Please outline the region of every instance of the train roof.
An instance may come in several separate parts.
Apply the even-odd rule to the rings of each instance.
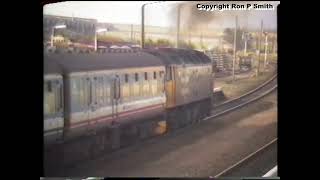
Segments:
[[[62,74],[63,70],[62,72],[62,67],[55,61],[51,61],[47,59],[49,58],[44,58],[44,74]]]
[[[211,63],[211,62],[210,58],[203,53],[199,51],[187,49],[166,48],[158,48],[160,49],[144,50],[147,52],[153,55],[162,59],[163,63],[168,64],[206,64]]]
[[[62,52],[58,53],[50,52],[44,52],[44,74],[53,74],[55,73],[62,74],[65,72],[78,72],[100,70],[113,69],[128,68],[141,67],[162,66],[172,64],[210,64],[211,60],[204,53],[194,50],[185,49],[165,48],[161,48],[157,49],[151,49],[139,51],[118,52],[92,53],[72,53]]]
[[[139,51],[137,52],[118,52],[96,53],[56,53],[46,52],[44,55],[44,73],[47,74],[51,73],[74,72],[78,72],[99,70],[114,69],[126,68],[143,67],[160,66],[164,66],[164,65],[160,58],[144,52]]]

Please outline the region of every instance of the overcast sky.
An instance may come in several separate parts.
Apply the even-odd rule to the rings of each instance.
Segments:
[[[91,18],[96,19],[100,22],[105,22],[125,24],[141,24],[141,8],[142,4],[146,3],[155,2],[153,1],[66,1],[68,2],[63,2],[48,4],[44,6],[43,11],[44,14],[53,15],[81,17],[84,18]],[[172,14],[170,14],[171,9],[175,3],[179,1],[165,2],[152,4],[146,6],[146,25],[163,26],[170,26],[173,20]],[[255,28],[259,27],[261,18],[264,20],[264,25],[272,29],[276,29],[277,25],[276,7],[274,11],[253,11],[248,15],[244,17],[246,18],[240,17],[239,20],[239,25],[241,26],[245,24],[251,27]],[[223,21],[212,22],[212,27],[216,27],[222,26],[226,27],[234,25],[234,21]],[[270,3],[276,5],[280,3],[279,1],[271,1],[265,3]],[[259,4],[263,4],[263,2],[259,2]],[[207,12],[209,16],[211,12]],[[198,3],[205,3],[203,1]],[[226,13],[227,11],[222,12]]]

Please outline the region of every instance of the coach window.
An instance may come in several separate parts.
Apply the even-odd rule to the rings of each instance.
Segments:
[[[122,85],[121,90],[122,98],[123,102],[127,102],[129,98],[130,94],[129,81],[129,79],[128,74],[124,74],[124,81],[123,79],[124,83]]]
[[[96,97],[97,95],[97,101],[98,101],[100,105],[104,105],[104,90],[105,92],[104,87],[103,77],[99,76],[101,77],[96,77],[98,78],[97,81],[98,83],[96,84],[97,92]]]
[[[108,105],[110,104],[110,98],[111,94],[110,81],[108,76],[104,76],[105,90],[105,104]]]
[[[156,78],[157,80],[157,73],[155,70],[153,73],[153,78],[154,80],[151,84],[152,92],[152,96],[155,96],[157,94],[158,84]]]
[[[93,84],[92,79],[88,77],[84,78],[82,78],[82,81],[83,85],[81,89],[81,92],[82,90],[84,95],[83,98],[83,106],[87,106],[91,104],[93,101],[93,87],[92,89]]]
[[[144,73],[145,79],[146,80],[148,80],[148,76],[147,72]]]
[[[167,68],[166,79],[168,81],[172,80],[172,70],[171,72],[172,67],[168,67],[170,68]]]
[[[138,73],[135,73],[135,81],[137,82],[139,80],[138,77]]]
[[[144,97],[148,96],[149,92],[149,85],[147,79],[148,81],[148,73],[146,72],[144,72],[144,78],[145,82],[143,82],[142,89],[142,94],[143,92],[142,96],[146,96]]]
[[[125,74],[125,83],[128,83],[129,79],[128,81],[128,74]]]
[[[156,79],[157,77],[156,76],[156,72],[153,73],[153,78]]]
[[[138,98],[140,94],[140,87],[138,82],[137,84],[138,80],[138,73],[135,73],[135,82],[137,83],[133,83],[133,94],[134,98]]]
[[[164,71],[159,71],[159,77],[157,81],[157,94],[160,94],[161,90],[161,87],[163,82],[162,79],[163,81],[162,76],[162,72]]]
[[[160,76],[159,74],[160,78],[163,78],[164,72],[165,71],[161,71],[159,72]]]
[[[80,107],[83,105],[82,99],[83,101],[84,95],[82,85],[82,79],[78,78],[73,78],[71,81],[71,89],[72,105],[72,111],[75,112],[76,112],[81,109]]]
[[[90,79],[91,78],[86,77],[82,77],[78,80],[80,81],[80,100],[82,107],[86,107],[86,109],[91,102],[92,100],[92,92],[93,94],[92,90],[91,85],[92,87],[92,83]]]

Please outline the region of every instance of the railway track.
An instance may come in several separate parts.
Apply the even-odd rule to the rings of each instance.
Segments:
[[[253,167],[258,168],[260,167],[256,167],[257,162],[259,162],[259,157],[260,158],[266,154],[270,153],[268,154],[274,153],[272,150],[276,147],[277,143],[277,138],[276,138],[272,140],[272,141],[260,148],[256,151],[248,155],[244,158],[232,165],[227,168],[221,172],[214,176],[215,178],[222,177],[228,177],[245,176],[240,172],[244,172],[244,169],[247,173],[249,169],[250,170],[252,171],[254,169],[250,169]],[[262,177],[265,172],[261,173],[256,175],[258,176]],[[262,171],[261,168],[257,171],[260,172]],[[260,160],[262,163],[263,161]],[[264,160],[267,158],[263,159]]]
[[[226,101],[213,107],[213,109],[211,112],[211,116],[209,116],[203,119],[204,120],[208,120],[222,115],[235,110],[255,101],[260,99],[265,96],[277,89],[277,75],[274,75],[273,77],[264,83],[263,84],[239,97]]]

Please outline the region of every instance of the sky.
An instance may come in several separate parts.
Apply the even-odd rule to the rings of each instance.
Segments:
[[[100,22],[105,22],[123,24],[141,24],[141,6],[146,3],[157,2],[155,1],[68,1],[62,2],[49,4],[45,5],[43,9],[43,13],[49,15],[70,16],[86,18],[91,18],[96,19]],[[179,1],[170,1],[164,2],[151,4],[147,5],[145,14],[146,18],[145,24],[149,25],[167,27],[171,25],[173,20],[172,13],[170,13],[173,4],[179,3]],[[248,26],[259,27],[261,18],[262,20],[263,18],[265,26],[275,29],[277,25],[276,18],[276,10],[274,11],[256,11],[252,14],[243,18],[239,18],[239,22],[240,26],[245,24]],[[221,20],[216,22],[212,22],[212,27],[225,26],[233,26],[234,22],[232,21],[223,21]],[[279,1],[268,2],[268,3],[277,4],[281,3]]]
[[[68,1],[66,2],[62,2],[50,4],[45,5],[43,9],[43,14],[57,15],[70,16],[74,15],[75,17],[92,18],[96,19],[100,22],[106,22],[124,24],[140,24],[141,20],[141,6],[146,3],[154,2],[156,1],[120,1],[122,2],[116,1],[89,1],[91,2],[85,1]],[[159,24],[159,26],[165,26],[167,23],[166,19],[162,18],[161,19],[157,19],[157,23],[152,24]],[[159,13],[168,13],[163,11],[169,10],[167,8],[157,9]],[[155,6],[151,4],[150,6]]]

